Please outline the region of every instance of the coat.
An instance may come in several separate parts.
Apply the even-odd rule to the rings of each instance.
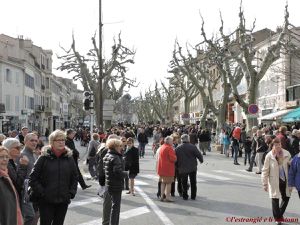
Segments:
[[[52,151],[50,146],[45,146],[42,150],[41,155],[38,159],[35,164],[32,172],[29,179],[29,184],[36,196],[38,196],[40,201],[47,203],[58,204],[69,204],[71,199],[75,197],[77,190],[77,183],[78,177],[77,168],[75,164],[74,160],[72,156],[72,152],[69,148],[65,148],[67,152],[63,153],[58,159]]]
[[[177,162],[176,163],[179,174],[189,173],[192,172],[197,171],[197,159],[201,162],[199,163],[203,163],[203,156],[195,145],[188,143],[184,143],[180,145],[175,149],[175,150],[177,158]]]
[[[127,149],[124,154],[125,166],[125,170],[130,172],[128,173],[130,174],[138,174],[139,172],[139,150],[135,147],[134,146],[130,149]]]
[[[105,183],[108,188],[109,193],[110,192],[120,192],[123,190],[124,184],[124,177],[128,177],[128,173],[124,170],[124,164],[122,156],[123,155],[117,152],[117,151],[113,149],[109,149],[107,153],[103,159],[105,174]]]
[[[17,205],[16,196],[8,180],[4,177],[0,176],[0,197],[1,201],[0,206],[0,224],[3,225],[16,225],[17,223]]]
[[[291,163],[291,165],[289,171],[289,180],[288,180],[290,188],[291,187],[296,187],[297,191],[300,191],[300,153],[298,153],[293,159]]]
[[[171,177],[175,176],[175,163],[177,159],[175,152],[172,146],[168,144],[163,144],[159,152],[159,155],[157,167],[157,171],[159,176],[164,176]]]
[[[264,186],[268,185],[268,190],[270,199],[271,198],[281,198],[281,195],[279,187],[279,166],[277,161],[275,157],[272,152],[271,150],[266,156],[263,168],[261,177],[263,186]],[[283,166],[287,181],[286,184],[286,196],[290,198],[290,192],[288,186],[288,163],[290,160],[291,156],[289,152],[283,149],[283,155],[284,159],[283,162]]]

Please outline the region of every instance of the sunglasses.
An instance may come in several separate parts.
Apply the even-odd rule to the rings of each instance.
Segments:
[[[9,156],[7,155],[2,155],[1,157],[0,155],[0,160],[8,160],[9,158]]]

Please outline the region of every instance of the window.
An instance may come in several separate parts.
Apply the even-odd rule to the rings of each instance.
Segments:
[[[19,100],[19,96],[15,96],[15,110],[17,113],[20,109]]]
[[[16,80],[16,85],[18,85],[18,87],[20,83],[19,80],[21,79],[20,74],[21,73],[17,72],[15,74],[16,77],[15,82]]]
[[[41,79],[42,81],[41,76],[40,74],[35,74],[35,87],[36,87],[40,88],[41,86]]]
[[[10,95],[6,95],[6,102],[5,106],[7,111],[11,111],[11,102]]]
[[[50,86],[50,80],[47,76],[45,85],[48,90]]]
[[[6,71],[6,82],[12,83],[12,75],[10,69],[7,68]]]
[[[29,107],[30,109],[34,109],[34,98],[33,97],[29,97]]]
[[[27,74],[25,74],[25,86],[30,87],[28,88],[34,89],[34,78]]]

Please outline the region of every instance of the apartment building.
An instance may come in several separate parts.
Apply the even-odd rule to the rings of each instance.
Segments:
[[[71,96],[68,91],[68,87],[67,82],[62,82],[65,78],[59,78],[52,73],[52,51],[44,49],[33,44],[32,40],[25,39],[21,36],[17,38],[10,37],[4,34],[0,34],[0,132],[6,132],[13,129],[19,129],[23,126],[27,126],[31,130],[35,130],[43,134],[46,128],[53,130],[70,126],[69,119],[69,105],[71,100]],[[77,90],[75,83],[73,87]],[[69,83],[71,79],[66,79]]]

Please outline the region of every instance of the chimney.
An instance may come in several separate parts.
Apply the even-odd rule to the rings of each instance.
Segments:
[[[19,35],[18,37],[19,41],[19,48],[22,48],[20,49],[24,48],[24,42],[23,35]]]

